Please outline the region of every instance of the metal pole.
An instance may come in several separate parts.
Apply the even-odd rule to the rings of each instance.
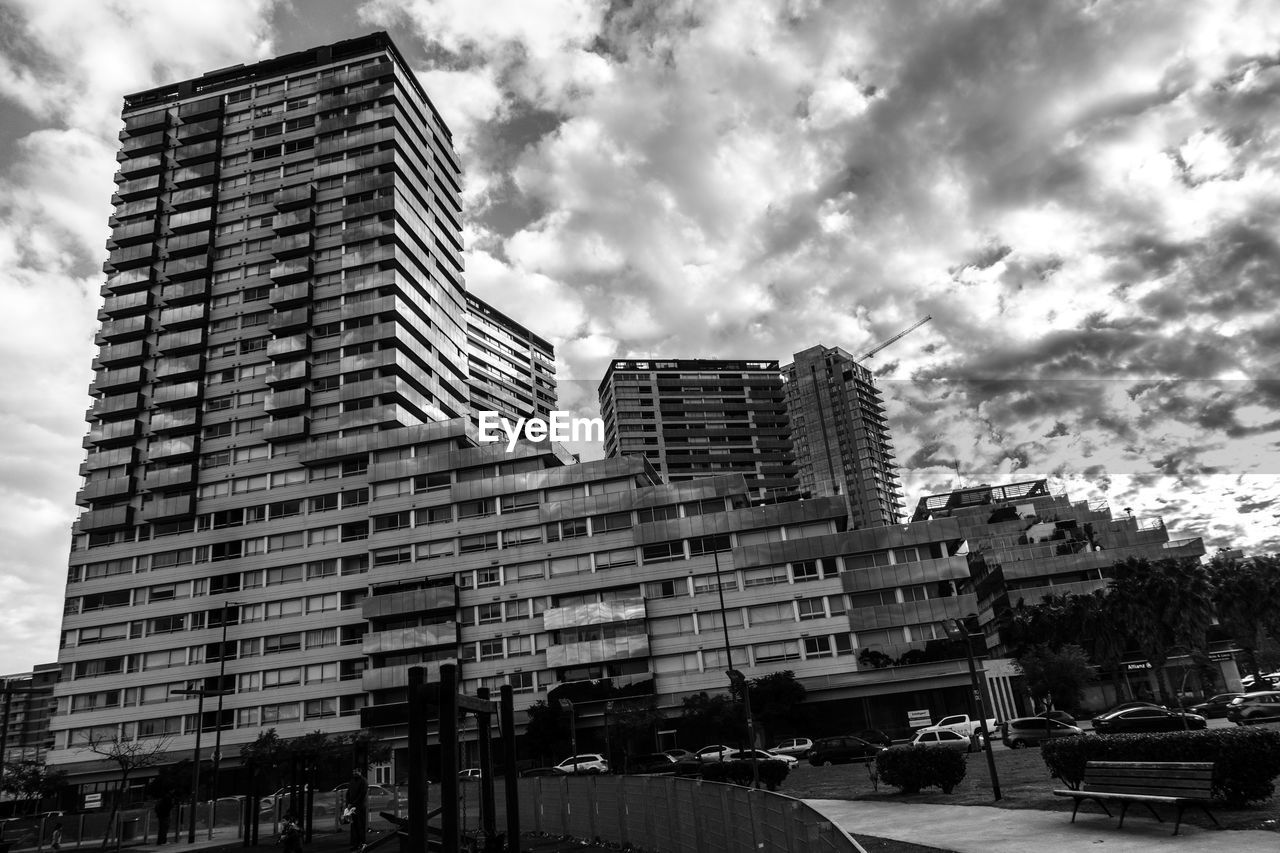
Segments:
[[[198,700],[196,736],[194,751],[192,791],[192,800],[189,813],[188,830],[188,843],[195,843],[195,835],[196,811],[199,789],[201,738],[203,723],[203,705],[205,693],[197,690]]]
[[[439,706],[440,730],[439,738],[442,757],[441,769],[442,839],[441,850],[445,853],[458,853],[460,846],[457,751],[458,737],[458,684],[455,665],[443,662],[440,667],[440,702]]]
[[[425,676],[425,669],[419,665],[408,669],[408,809],[409,851],[426,851],[426,832],[427,790],[424,758],[427,738],[427,718]]]
[[[215,729],[215,742],[212,760],[211,775],[212,794],[215,801],[215,818],[218,792],[219,775],[221,754],[221,737],[223,706],[223,697],[226,691],[224,682],[227,650],[228,606],[230,602],[224,601],[222,611],[222,634],[220,648],[220,662],[217,689],[217,705]],[[214,821],[210,821],[208,838],[212,839]]]
[[[969,635],[967,626],[962,619],[954,619],[964,643],[973,694],[972,704],[977,710],[980,731],[982,738],[993,789],[994,800],[999,801],[1002,797],[992,747],[992,739],[986,728],[985,708],[970,637],[983,635]]]
[[[500,690],[500,729],[503,740],[503,745],[506,819],[507,829],[507,853],[520,853],[520,832],[518,791],[516,771],[516,754],[513,700],[513,688],[509,685],[501,685]]]
[[[742,697],[748,732],[753,788],[759,787],[758,762],[755,753],[755,741],[754,722],[749,693],[749,687],[743,675],[733,668],[732,651],[729,637],[721,571],[716,548],[713,541],[712,550],[719,602],[727,672],[731,685],[738,684]],[[734,672],[738,674],[738,680],[735,680]]]

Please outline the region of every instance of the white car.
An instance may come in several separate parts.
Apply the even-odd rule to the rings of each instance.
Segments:
[[[919,745],[951,749],[960,752],[970,752],[975,748],[971,739],[955,732],[947,730],[940,730],[936,731],[919,731],[909,745]]]
[[[597,774],[608,773],[610,769],[607,761],[601,754],[580,754],[565,759],[553,768],[558,772],[564,774]]]
[[[801,758],[806,756],[809,751],[813,746],[812,740],[808,738],[793,738],[784,740],[768,751],[780,755],[786,755]]]
[[[799,760],[793,756],[765,750],[735,750],[725,755],[725,760],[750,760],[753,753],[757,761],[780,761],[790,768],[797,767]]]
[[[724,760],[728,753],[736,751],[735,747],[719,744],[706,746],[698,750],[693,756],[700,761],[717,761]]]

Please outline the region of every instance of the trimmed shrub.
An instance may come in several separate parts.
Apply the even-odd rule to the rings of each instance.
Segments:
[[[927,787],[939,787],[948,795],[964,777],[967,767],[965,754],[950,749],[917,745],[907,745],[887,749],[876,755],[876,768],[880,780],[900,789],[903,794],[914,794]]]
[[[1280,774],[1280,731],[1237,727],[1183,732],[1068,737],[1051,739],[1042,745],[1042,757],[1051,775],[1073,789],[1081,787],[1087,761],[1157,761],[1212,762],[1214,766],[1213,795],[1231,806],[1238,807],[1270,797],[1275,789],[1274,778]]]

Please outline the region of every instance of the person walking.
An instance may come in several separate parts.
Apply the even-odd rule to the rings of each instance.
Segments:
[[[280,829],[278,842],[285,853],[302,853],[302,828],[294,812],[290,810],[284,815]]]
[[[350,828],[350,847],[352,851],[358,851],[364,846],[366,836],[368,816],[367,808],[368,784],[363,775],[358,771],[353,771],[351,780],[346,790],[345,803],[352,810]]]
[[[173,804],[170,794],[166,791],[158,797],[154,805],[154,809],[157,819],[157,844],[165,844],[168,840],[169,825]],[[177,840],[175,831],[175,841]]]
[[[63,829],[63,823],[57,822],[54,827],[50,839],[50,846],[53,851],[60,851],[62,845]]]

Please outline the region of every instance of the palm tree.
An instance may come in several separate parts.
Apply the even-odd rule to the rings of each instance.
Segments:
[[[1221,554],[1211,559],[1208,567],[1213,585],[1213,597],[1220,625],[1230,638],[1238,644],[1247,670],[1255,676],[1261,671],[1255,654],[1263,645],[1269,627],[1273,634],[1280,636],[1280,570],[1280,559],[1274,556],[1261,556],[1242,562]]]
[[[1155,671],[1162,696],[1168,705],[1174,697],[1166,670],[1168,658],[1177,649],[1189,654],[1204,653],[1207,643],[1207,631],[1213,620],[1213,588],[1207,569],[1195,558],[1171,559],[1150,562],[1145,559],[1130,558],[1115,566],[1109,590],[1113,599],[1114,613],[1128,629]]]

